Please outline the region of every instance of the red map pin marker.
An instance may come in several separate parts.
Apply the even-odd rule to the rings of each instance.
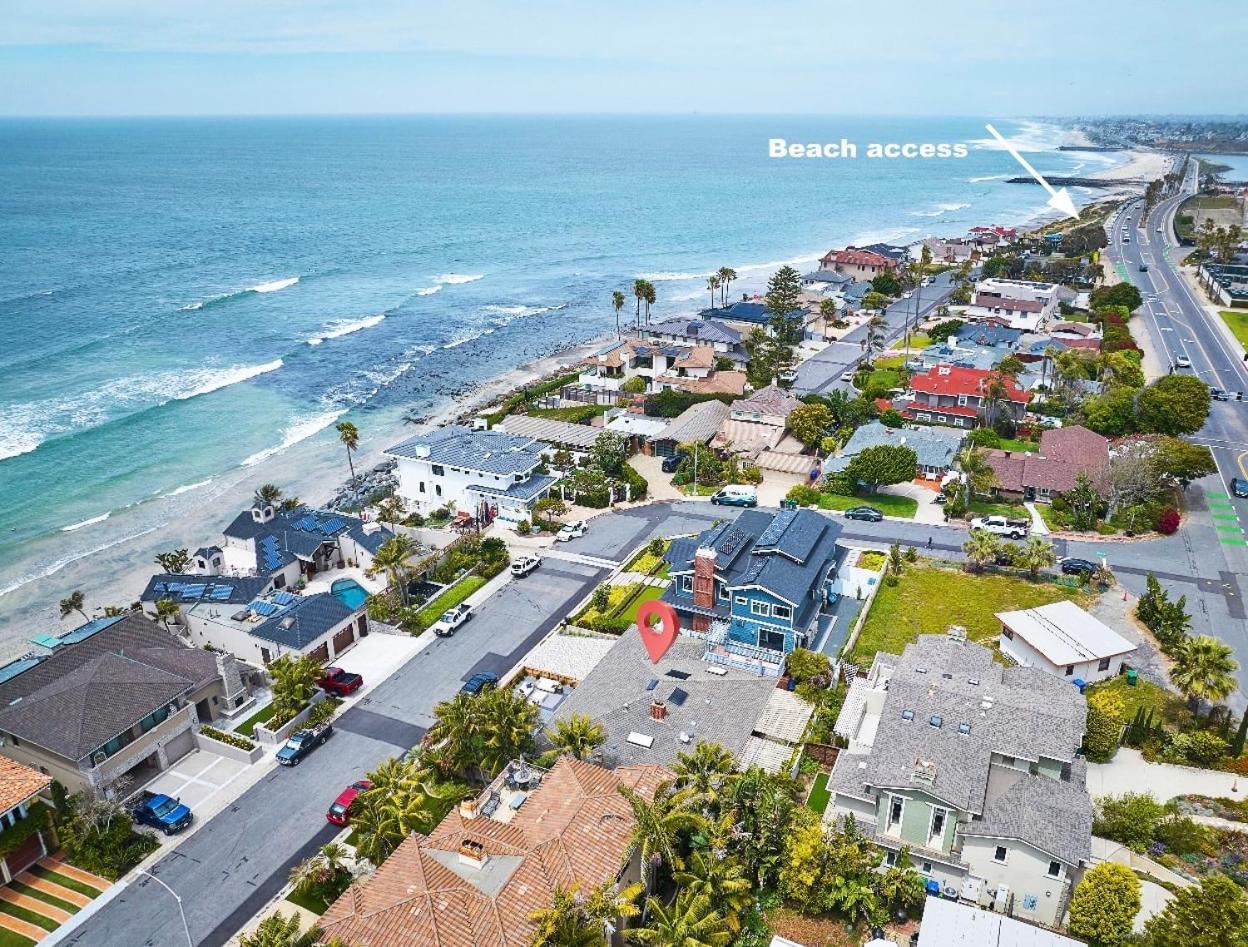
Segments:
[[[668,604],[659,600],[648,600],[639,608],[636,623],[644,644],[652,663],[657,663],[664,655],[674,640],[679,631],[679,621],[674,609]],[[654,616],[659,619],[658,625],[652,625],[651,620]]]

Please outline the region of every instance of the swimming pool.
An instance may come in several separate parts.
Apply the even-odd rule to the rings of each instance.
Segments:
[[[354,610],[362,605],[370,595],[355,579],[344,578],[333,581],[330,592],[348,607]]]

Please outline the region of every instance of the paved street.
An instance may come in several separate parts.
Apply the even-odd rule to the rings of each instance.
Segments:
[[[820,393],[836,388],[850,390],[848,383],[840,381],[841,375],[862,360],[865,354],[862,345],[867,330],[864,325],[849,332],[845,336],[799,366],[797,370],[798,378],[793,387],[797,394]],[[951,272],[947,271],[935,277],[932,284],[921,289],[918,300],[919,310],[917,320],[915,314],[916,298],[900,299],[885,310],[885,317],[889,325],[884,338],[890,344],[902,337],[907,320],[912,326],[925,320],[951,293]]]

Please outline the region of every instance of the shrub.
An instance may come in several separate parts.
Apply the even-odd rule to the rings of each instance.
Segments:
[[[1107,861],[1088,870],[1074,891],[1070,905],[1070,933],[1105,947],[1115,947],[1130,941],[1134,919],[1140,907],[1140,884],[1130,867]]]
[[[1168,850],[1181,857],[1185,855],[1198,853],[1212,856],[1218,853],[1218,840],[1215,832],[1186,816],[1179,816],[1162,821],[1156,828],[1154,834],[1155,840],[1165,845]]]
[[[1127,793],[1120,797],[1106,796],[1096,803],[1093,833],[1126,845],[1134,851],[1144,852],[1154,839],[1157,828],[1161,822],[1174,812],[1174,803],[1160,803],[1149,793]]]
[[[621,479],[629,485],[631,501],[637,501],[645,499],[648,493],[648,481],[628,463],[623,463],[620,467],[618,473]]]
[[[325,723],[332,719],[342,701],[335,698],[328,698],[313,705],[305,721],[311,726]]]
[[[1172,507],[1167,507],[1161,511],[1157,518],[1155,527],[1158,532],[1164,535],[1171,535],[1176,532],[1180,524],[1180,515],[1178,511]]]
[[[1218,766],[1226,756],[1227,744],[1223,738],[1206,730],[1175,734],[1165,754],[1171,761],[1209,768]]]
[[[606,612],[610,604],[610,589],[605,585],[599,585],[594,591],[591,596],[591,606],[593,610],[601,614]]]
[[[1084,743],[1088,760],[1095,762],[1105,762],[1112,758],[1117,749],[1126,719],[1126,704],[1122,697],[1115,692],[1103,689],[1092,692],[1087,699],[1087,720]]]
[[[516,530],[518,535],[525,536],[529,535],[532,530],[532,526],[529,520],[525,519],[520,521],[517,525]]]
[[[153,836],[134,832],[131,816],[118,803],[105,799],[89,798],[79,792],[65,800],[65,804],[57,809],[54,817],[59,838],[71,864],[113,880],[117,879],[158,847],[159,843]]]
[[[786,495],[787,499],[793,500],[801,506],[818,505],[820,496],[819,491],[812,487],[805,484],[797,484],[790,488]]]
[[[220,730],[210,726],[201,726],[199,731],[202,735],[234,747],[248,751],[254,748],[255,744],[252,740],[235,733]]]

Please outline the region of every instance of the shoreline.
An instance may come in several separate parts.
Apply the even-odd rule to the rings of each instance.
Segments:
[[[13,576],[23,584],[0,596],[0,654],[15,641],[22,642],[45,626],[62,627],[56,602],[72,590],[84,591],[91,612],[109,604],[127,605],[135,600],[156,568],[153,555],[159,551],[219,542],[221,531],[236,512],[246,506],[256,486],[274,481],[289,495],[300,496],[312,505],[325,504],[345,481],[345,457],[331,430],[328,435],[323,431],[251,467],[237,467],[189,487],[173,506],[151,507],[130,517],[121,534],[95,548],[50,562],[39,575]],[[363,424],[366,439],[354,458],[359,469],[367,469],[384,459],[383,449],[414,433],[455,421],[467,421],[521,385],[548,376],[562,366],[568,366],[616,336],[611,332],[585,342],[572,344],[533,361],[502,372],[475,388],[448,392],[419,424],[405,423],[397,407],[375,413],[376,424]],[[1124,150],[1127,162],[1087,175],[1111,181],[1156,177],[1164,173],[1166,154],[1138,149]],[[772,268],[742,275],[740,291],[760,292]],[[700,309],[700,299],[677,297],[667,317],[676,317]],[[1020,229],[1039,229],[1052,222],[1047,214],[1017,223]],[[1110,200],[1139,189],[1139,185],[1127,185],[1104,196]],[[1077,143],[1079,131],[1067,129],[1066,142]],[[163,522],[150,522],[153,514],[168,515]],[[880,220],[879,232],[887,232],[888,219]],[[126,509],[112,520],[126,519]],[[174,502],[168,494],[160,499]]]

